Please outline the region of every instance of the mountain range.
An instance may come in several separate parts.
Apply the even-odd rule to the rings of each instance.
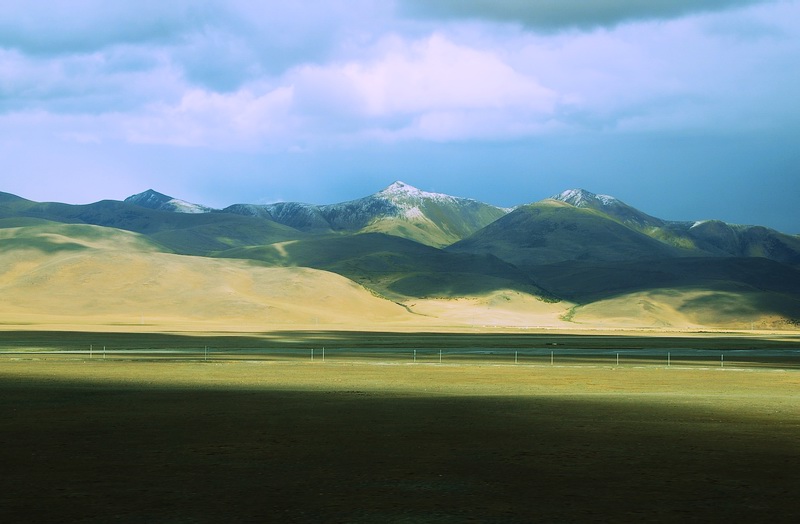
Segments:
[[[795,328],[800,318],[800,237],[759,226],[732,225],[719,221],[667,221],[649,215],[613,197],[573,188],[544,200],[508,209],[473,200],[425,191],[397,182],[368,197],[337,204],[278,203],[265,205],[237,204],[218,210],[149,190],[120,201],[107,200],[86,205],[35,202],[0,192],[0,259],[16,261],[0,277],[0,287],[24,294],[18,277],[23,274],[19,253],[33,253],[57,268],[53,257],[92,256],[115,249],[113,242],[97,242],[97,237],[122,238],[120,231],[137,239],[123,243],[128,254],[140,253],[149,260],[166,255],[171,264],[192,264],[191,273],[211,259],[241,271],[283,270],[324,282],[331,273],[355,283],[354,297],[361,292],[403,311],[392,320],[441,326],[468,324],[667,328]],[[261,304],[265,297],[256,297],[261,312],[289,307]],[[306,304],[309,319],[321,317],[313,304]],[[351,299],[355,303],[370,302],[363,297]],[[184,314],[177,305],[172,315]]]

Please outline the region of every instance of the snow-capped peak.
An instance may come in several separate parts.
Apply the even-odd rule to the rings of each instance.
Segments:
[[[154,208],[163,204],[171,200],[171,197],[158,192],[152,189],[149,189],[143,192],[133,195],[125,199],[125,202],[132,203],[144,207]]]
[[[125,202],[151,209],[169,211],[181,213],[206,213],[212,211],[212,209],[201,205],[195,204],[171,197],[150,189],[146,191],[126,198]]]
[[[615,204],[619,202],[616,198],[608,195],[598,195],[582,189],[570,189],[550,198],[568,203],[576,207],[589,207],[593,201],[605,206],[607,206]]]
[[[441,200],[455,200],[455,198],[449,195],[438,193],[427,192],[405,183],[401,181],[397,181],[378,193],[378,195],[393,200],[399,198],[407,198]]]

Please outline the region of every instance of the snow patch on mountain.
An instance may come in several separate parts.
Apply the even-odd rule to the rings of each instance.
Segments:
[[[173,198],[165,203],[164,207],[169,207],[176,212],[194,214],[211,212],[210,208],[200,205]]]
[[[208,207],[178,199],[168,196],[150,189],[146,191],[126,198],[124,202],[133,204],[150,209],[192,214],[207,213],[214,210]]]
[[[404,210],[403,215],[404,218],[412,220],[415,219],[420,219],[425,218],[424,213],[420,209],[420,208],[415,206]]]
[[[427,192],[405,183],[401,181],[397,181],[386,188],[375,195],[375,196],[387,198],[394,202],[411,199],[421,200],[425,199],[442,202],[456,202],[462,199],[448,195],[440,193]]]
[[[619,203],[618,199],[609,195],[597,194],[581,189],[570,189],[550,198],[568,203],[576,207],[582,208],[591,206],[594,201],[604,206],[609,206]]]

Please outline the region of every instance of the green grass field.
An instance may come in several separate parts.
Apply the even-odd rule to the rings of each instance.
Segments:
[[[350,356],[312,361],[304,356],[309,345],[341,343],[338,349],[436,347],[447,349],[492,345],[509,349],[532,346],[534,338],[501,336],[341,334],[322,333],[192,337],[174,335],[2,333],[0,349],[18,351],[0,355],[0,465],[0,518],[4,522],[218,522],[222,521],[343,522],[446,522],[683,521],[796,522],[800,514],[795,498],[800,479],[800,373],[781,362],[754,367],[627,365],[585,362],[577,365],[515,364],[490,359],[439,364],[434,361],[411,363]],[[84,346],[108,336],[119,346],[196,348],[212,339],[216,348],[290,347],[305,357],[276,359],[247,358],[163,360],[113,357],[106,360],[52,350]],[[646,347],[646,338],[561,337],[537,340],[545,344]],[[695,347],[791,347],[793,341],[695,338]],[[686,346],[690,339],[651,339],[652,348]]]

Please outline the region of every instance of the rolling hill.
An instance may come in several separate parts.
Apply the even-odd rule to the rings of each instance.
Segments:
[[[101,325],[159,329],[198,326],[207,328],[264,330],[287,325],[351,326],[356,318],[368,324],[402,322],[412,317],[405,308],[377,297],[361,286],[337,274],[306,268],[264,268],[245,261],[181,255],[165,253],[143,235],[106,227],[42,222],[35,225],[0,228],[0,292],[4,298],[0,306],[0,316],[5,324],[33,324],[87,326]]]

